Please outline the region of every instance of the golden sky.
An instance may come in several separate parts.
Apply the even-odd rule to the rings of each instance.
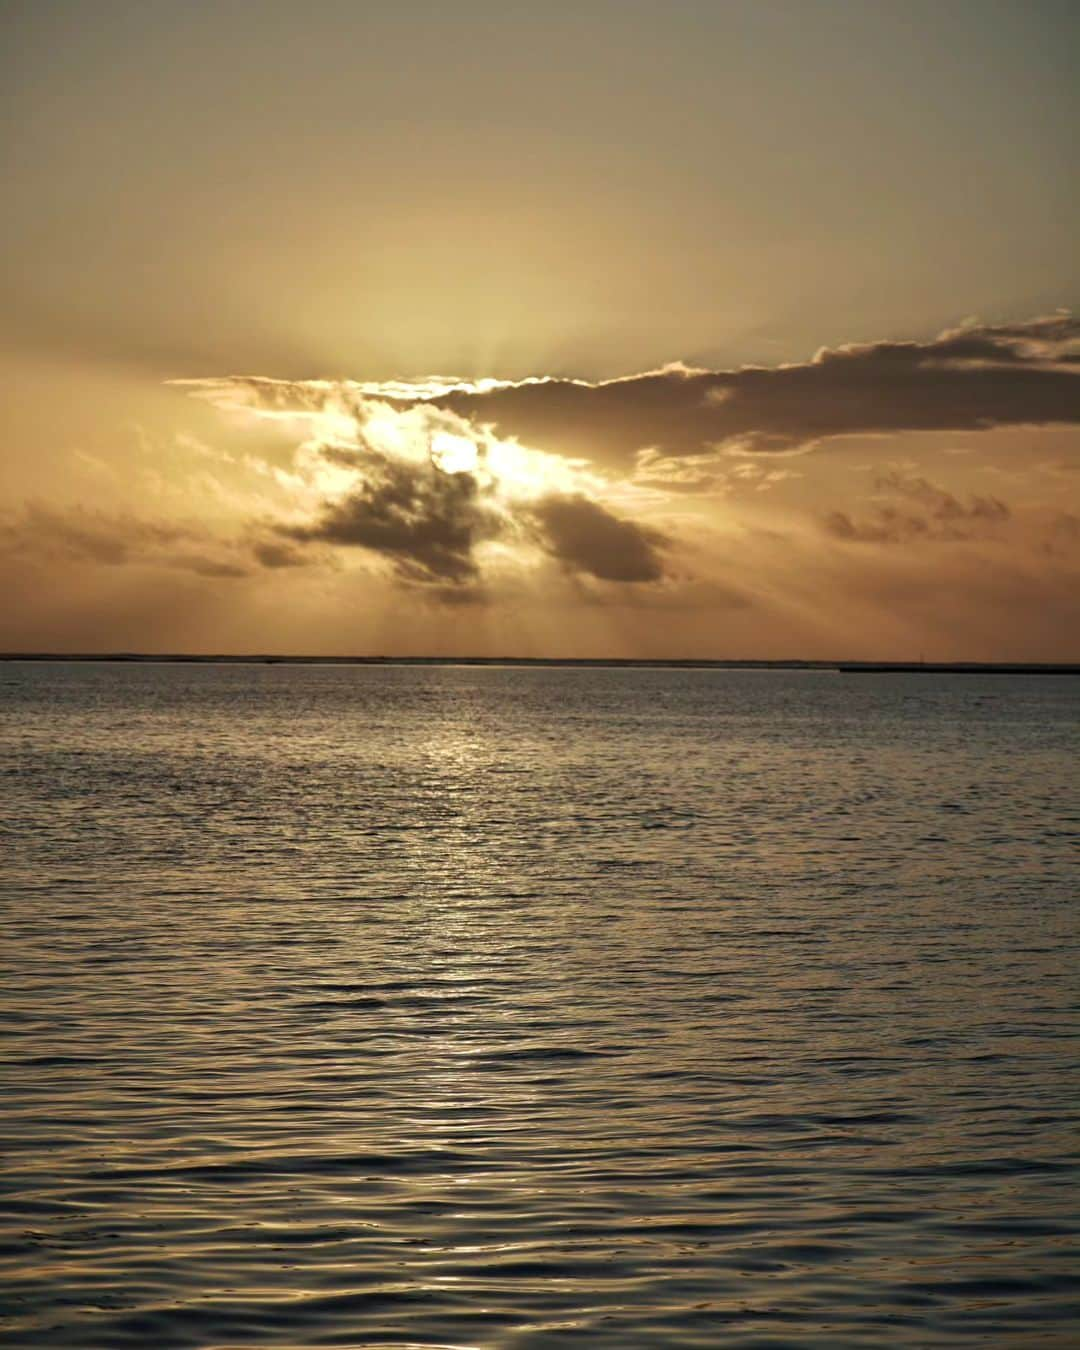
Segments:
[[[867,5],[859,0],[587,0],[581,5],[253,0],[103,0],[92,6],[20,0],[0,8],[2,101],[4,454],[0,463],[0,647],[10,650],[1080,660],[1080,326],[1076,321],[1076,7],[1052,0]]]

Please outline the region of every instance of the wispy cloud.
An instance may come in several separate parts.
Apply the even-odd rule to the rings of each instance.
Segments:
[[[32,503],[23,510],[0,521],[0,552],[24,560],[47,560],[112,567],[149,566],[189,572],[208,578],[238,579],[249,575],[252,566],[246,543],[217,537],[196,525],[140,519],[129,514],[48,507]]]
[[[1078,551],[1080,532],[1075,515],[1045,505],[1011,504],[998,496],[984,493],[956,494],[922,476],[895,471],[878,477],[868,498],[858,506],[827,511],[820,520],[825,533],[841,543],[887,546],[964,545],[1005,546],[1015,557],[1063,557]]]

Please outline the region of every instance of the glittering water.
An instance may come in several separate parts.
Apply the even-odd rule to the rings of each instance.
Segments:
[[[0,773],[6,942],[1,1006],[6,1040],[2,1246],[7,1341],[14,1346],[841,1346],[1066,1345],[1077,1331],[1075,1006],[1078,680],[644,670],[10,665],[0,667]]]

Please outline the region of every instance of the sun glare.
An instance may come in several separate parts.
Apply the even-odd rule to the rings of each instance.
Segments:
[[[448,474],[475,472],[479,457],[476,445],[466,437],[446,432],[438,432],[431,438],[430,449],[431,458],[436,467]]]
[[[624,483],[619,490],[586,463],[522,444],[515,438],[500,439],[491,426],[478,424],[457,412],[422,402],[404,407],[397,399],[407,390],[461,387],[466,383],[436,379],[367,386],[355,382],[318,380],[288,381],[257,376],[175,381],[235,417],[257,421],[268,420],[297,427],[298,440],[291,466],[275,468],[274,479],[293,497],[292,508],[310,511],[320,502],[344,500],[386,461],[430,466],[442,475],[470,475],[494,508],[512,513],[518,506],[553,494],[582,495],[598,500],[638,495],[642,491]],[[471,382],[474,388],[500,387],[504,382],[490,379]]]

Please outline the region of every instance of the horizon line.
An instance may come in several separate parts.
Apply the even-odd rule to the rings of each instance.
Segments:
[[[833,671],[843,673],[977,673],[1080,674],[1080,661],[1049,662],[1014,660],[988,661],[967,660],[945,661],[908,660],[783,658],[614,657],[433,655],[324,655],[293,653],[207,653],[115,651],[104,652],[0,651],[0,662],[67,663],[312,665],[405,666],[545,667],[691,669],[747,669]]]

